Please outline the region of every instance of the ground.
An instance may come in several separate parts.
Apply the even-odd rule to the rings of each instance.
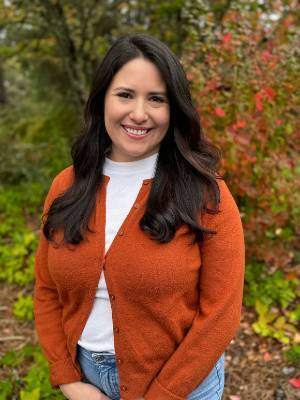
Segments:
[[[226,363],[225,390],[222,400],[295,400],[300,399],[300,389],[296,389],[289,383],[289,379],[300,376],[300,371],[286,364],[282,351],[282,345],[273,339],[260,337],[253,332],[251,325],[255,317],[251,310],[244,308],[240,328],[235,339],[231,343],[226,352]],[[0,289],[0,357],[7,351],[20,349],[26,344],[37,343],[33,322],[16,321],[12,313],[12,304],[17,298],[20,288],[2,283]],[[26,366],[21,366],[14,374],[21,376],[25,373]],[[6,373],[4,369],[0,373],[0,380],[6,378]]]

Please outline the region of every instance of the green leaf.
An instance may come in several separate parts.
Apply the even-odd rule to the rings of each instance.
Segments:
[[[20,391],[20,400],[39,400],[40,398],[40,388],[36,388],[31,391],[27,391],[23,390]]]
[[[12,392],[13,392],[13,386],[11,382],[7,381],[0,381],[0,400],[10,400]]]

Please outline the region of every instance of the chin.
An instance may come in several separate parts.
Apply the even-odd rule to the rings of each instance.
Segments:
[[[124,157],[133,158],[144,158],[148,156],[149,152],[142,151],[136,150],[132,150],[130,151],[126,151],[128,152],[124,153]]]

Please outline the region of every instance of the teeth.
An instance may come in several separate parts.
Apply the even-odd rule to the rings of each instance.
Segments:
[[[124,126],[124,129],[129,133],[131,133],[137,135],[143,135],[148,131],[146,130],[138,130],[130,128]]]

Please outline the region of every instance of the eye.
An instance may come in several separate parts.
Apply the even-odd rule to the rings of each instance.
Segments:
[[[129,97],[130,99],[131,94],[127,92],[121,92],[117,94],[117,96],[128,99]]]
[[[152,101],[161,103],[165,101],[164,100],[162,97],[156,96],[152,96],[151,99]]]

